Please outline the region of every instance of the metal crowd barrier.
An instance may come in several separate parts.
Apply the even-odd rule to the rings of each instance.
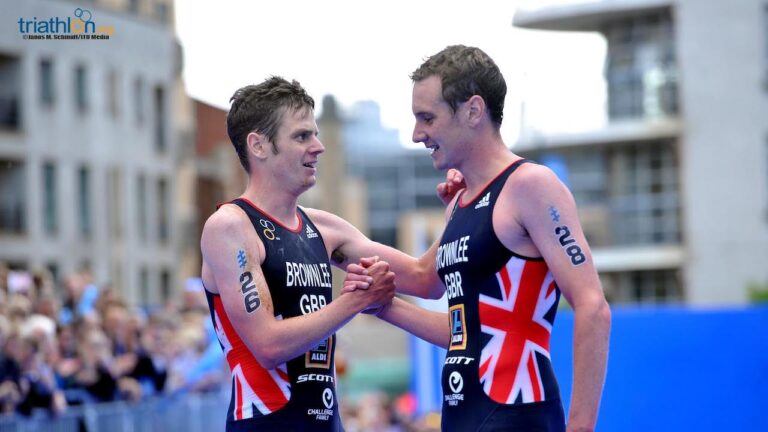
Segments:
[[[229,393],[216,393],[208,394],[186,394],[182,396],[151,398],[137,403],[121,402],[90,404],[68,407],[64,414],[53,416],[46,410],[37,410],[29,417],[18,415],[0,415],[0,432],[155,432],[181,431],[186,432],[224,432],[226,411],[229,403]]]

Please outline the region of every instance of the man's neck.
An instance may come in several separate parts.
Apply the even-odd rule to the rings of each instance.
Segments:
[[[499,136],[489,142],[477,142],[475,146],[459,168],[464,177],[467,188],[466,197],[471,198],[475,196],[492,180],[503,170],[519,157],[508,149]]]
[[[298,196],[266,181],[261,181],[251,178],[245,192],[240,196],[250,201],[260,209],[276,220],[288,227],[294,227],[297,222],[296,216],[298,201]]]

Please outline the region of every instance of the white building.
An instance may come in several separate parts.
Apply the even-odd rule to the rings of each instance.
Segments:
[[[80,2],[41,0],[3,1],[4,24],[0,28],[0,260],[16,268],[48,268],[59,278],[83,267],[90,268],[97,282],[110,282],[132,302],[156,302],[168,297],[179,276],[182,257],[180,216],[187,210],[175,207],[179,160],[187,154],[181,151],[182,141],[191,138],[189,120],[182,113],[186,103],[180,78],[182,52],[173,32],[172,1],[112,0]],[[110,39],[62,40],[54,37],[79,35],[108,34]]]
[[[600,0],[576,2],[519,10],[514,17],[514,26],[531,29],[601,32],[607,43],[605,66],[608,123],[603,127],[580,134],[525,135],[514,150],[525,155],[564,162],[608,297],[616,301],[681,301],[693,304],[736,304],[747,302],[750,286],[768,284],[768,4],[760,0]]]

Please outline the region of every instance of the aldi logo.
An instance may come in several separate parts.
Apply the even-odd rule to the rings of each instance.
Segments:
[[[451,307],[449,310],[451,330],[451,341],[449,346],[449,350],[462,350],[466,349],[467,339],[466,327],[464,309],[464,304],[460,304]]]
[[[329,369],[331,364],[331,357],[333,350],[333,337],[329,337],[321,342],[311,350],[305,353],[305,367],[310,368],[318,368]]]

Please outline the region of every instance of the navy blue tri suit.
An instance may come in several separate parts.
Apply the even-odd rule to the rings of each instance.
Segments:
[[[494,431],[548,432],[565,430],[565,420],[558,387],[549,356],[549,340],[561,292],[542,258],[521,256],[509,250],[500,242],[493,229],[492,214],[500,192],[510,176],[527,160],[519,160],[507,167],[475,197],[460,196],[440,242],[436,263],[439,275],[445,283],[449,302],[451,341],[442,372],[443,401],[442,414],[442,430],[459,432]],[[514,205],[526,205],[523,201]]]
[[[310,351],[269,370],[262,367],[240,338],[228,318],[219,295],[206,291],[212,319],[232,373],[232,390],[226,425],[226,432],[265,431],[321,431],[334,432],[343,431],[336,395],[334,354],[336,339],[334,335],[323,341]],[[332,299],[331,268],[324,242],[316,227],[300,208],[297,213],[300,221],[296,230],[285,227],[245,199],[236,199],[231,202],[245,211],[264,245],[266,256],[261,267],[271,294],[275,315],[279,320],[311,313],[330,303]],[[251,281],[241,280],[245,296]]]

